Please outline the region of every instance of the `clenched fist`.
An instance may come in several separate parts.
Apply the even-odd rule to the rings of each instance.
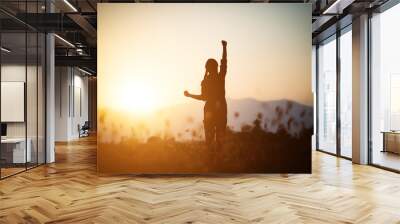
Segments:
[[[226,46],[227,45],[227,41],[223,40],[221,42],[223,46]]]

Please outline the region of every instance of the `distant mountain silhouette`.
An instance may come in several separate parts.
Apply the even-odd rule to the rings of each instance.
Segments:
[[[280,128],[285,130],[292,135],[295,136],[301,132],[305,128],[312,128],[313,122],[313,108],[294,101],[286,100],[262,101],[250,98],[243,99],[228,99],[228,126],[235,131],[239,131],[247,125],[253,125],[255,120],[258,119],[262,128],[267,132],[276,133]],[[176,105],[162,109],[157,113],[167,125],[171,135],[180,139],[202,138],[203,133],[202,129],[203,109],[203,103],[199,102],[189,102],[184,104]]]

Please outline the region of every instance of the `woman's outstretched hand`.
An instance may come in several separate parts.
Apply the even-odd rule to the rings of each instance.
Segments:
[[[186,89],[184,92],[184,96],[189,97],[190,94],[189,93]]]
[[[221,42],[224,47],[227,45],[227,41],[223,40]]]

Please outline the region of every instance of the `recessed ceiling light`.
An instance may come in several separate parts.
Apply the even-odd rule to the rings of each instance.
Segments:
[[[1,47],[1,49],[0,47],[1,51],[8,53],[9,53],[12,51],[4,47]]]
[[[355,1],[353,0],[337,0],[333,2],[328,8],[324,10],[322,14],[342,14],[344,9],[350,5]]]
[[[74,12],[78,12],[78,11],[68,0],[64,0],[64,3],[68,5]]]
[[[75,45],[65,39],[60,36],[56,34],[53,35],[63,42],[73,48],[75,48]]]
[[[78,70],[90,76],[92,76],[92,73],[89,72],[85,70],[78,67]]]

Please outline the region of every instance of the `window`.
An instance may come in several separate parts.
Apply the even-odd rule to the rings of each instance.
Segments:
[[[318,46],[318,95],[318,132],[318,143],[317,148],[320,150],[332,153],[336,153],[336,90],[336,36],[334,36]]]
[[[399,61],[400,43],[400,33],[398,27],[400,20],[400,5],[397,5],[381,13],[373,15],[371,19],[371,38],[372,42],[371,57],[372,61],[371,66],[371,79],[370,118],[371,122],[370,129],[372,145],[370,155],[371,162],[376,165],[396,170],[400,170],[400,103],[400,65]]]
[[[345,157],[352,158],[352,38],[351,25],[341,32],[340,41],[340,154]]]
[[[317,56],[317,61],[318,75],[317,82],[318,86],[317,101],[317,112],[318,116],[317,125],[317,146],[319,150],[347,158],[352,158],[352,26],[350,25],[339,31],[339,36],[334,35],[329,38],[318,45]]]

